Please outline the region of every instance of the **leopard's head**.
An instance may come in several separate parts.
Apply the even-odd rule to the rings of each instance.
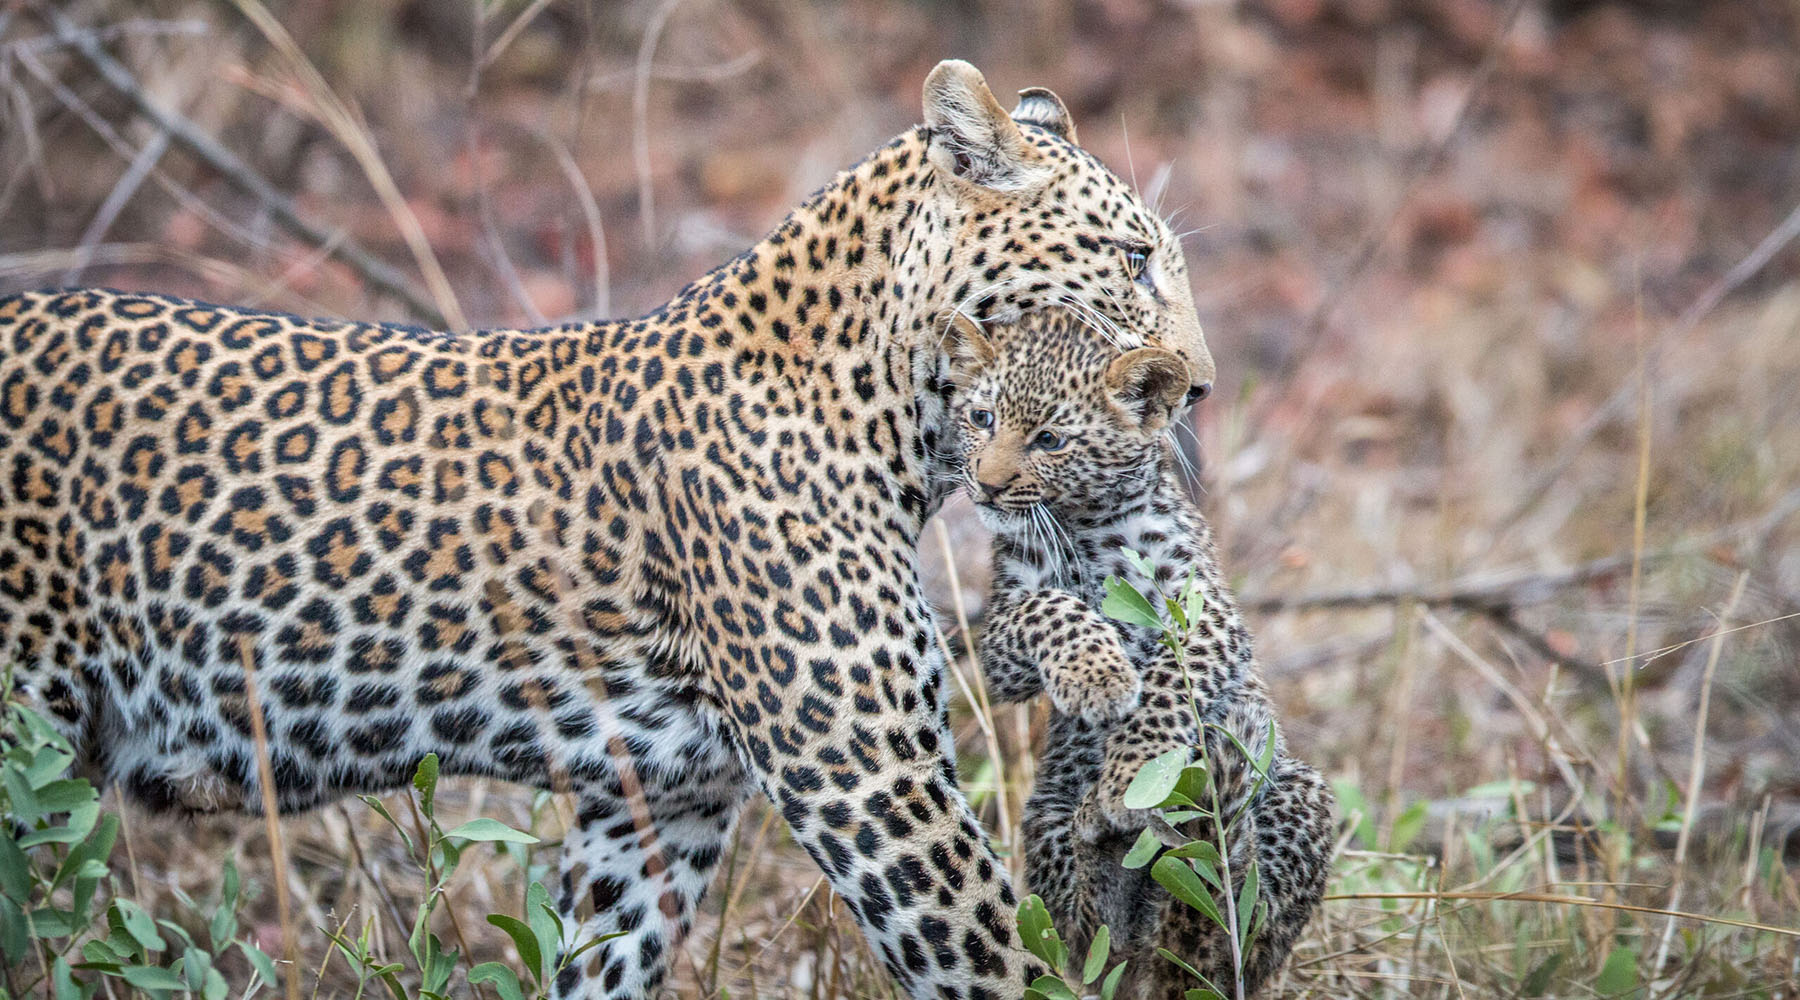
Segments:
[[[1003,109],[973,65],[951,59],[936,66],[924,87],[926,167],[934,175],[924,195],[947,224],[948,245],[934,248],[936,260],[957,264],[950,311],[983,320],[1007,322],[1044,308],[1064,307],[1110,335],[1119,349],[1160,345],[1186,364],[1184,396],[1190,403],[1208,394],[1216,371],[1193,304],[1184,257],[1176,236],[1129,185],[1076,143],[1076,131],[1064,104],[1049,89],[1026,89],[1012,112]]]
[[[1088,324],[1067,311],[1052,310],[984,330],[964,317],[954,319],[947,341],[957,396],[955,416],[964,484],[990,527],[1001,528],[1033,517],[1032,508],[1039,505],[1056,514],[1106,511],[1149,489],[1158,473],[1167,430],[1188,391],[1188,365],[1171,351],[1155,346],[1120,352]]]

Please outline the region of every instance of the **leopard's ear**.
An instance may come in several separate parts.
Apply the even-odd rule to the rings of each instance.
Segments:
[[[1033,87],[1019,91],[1019,102],[1009,117],[1020,123],[1035,125],[1062,137],[1073,144],[1078,144],[1076,130],[1066,107],[1057,95],[1047,88]]]
[[[960,59],[941,61],[924,82],[924,115],[929,137],[927,156],[934,168],[956,181],[998,191],[1020,191],[1033,187],[1049,178],[1049,166],[993,95],[979,70]]]
[[[1105,385],[1110,400],[1120,416],[1131,425],[1149,432],[1159,431],[1171,421],[1187,392],[1189,375],[1186,365],[1178,356],[1160,348],[1146,347],[1127,352],[1112,362],[1106,372]]]
[[[943,352],[950,360],[951,377],[958,382],[965,382],[994,361],[995,352],[991,341],[976,321],[962,312],[951,312],[947,319],[944,338],[942,342]]]

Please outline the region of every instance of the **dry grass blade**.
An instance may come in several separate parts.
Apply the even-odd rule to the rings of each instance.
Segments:
[[[1690,921],[1734,927],[1800,939],[1800,928],[1785,927],[1715,915],[1671,910],[1666,908],[1633,905],[1596,899],[1589,897],[1536,892],[1359,892],[1326,894],[1323,898],[1326,902],[1399,900],[1505,902],[1544,903],[1661,916]]]
[[[576,161],[566,146],[547,131],[539,130],[540,138],[552,152],[576,197],[593,246],[594,264],[593,289],[594,299],[593,310],[595,315],[602,318],[611,316],[609,259],[602,215],[591,188]]]
[[[259,0],[232,0],[233,5],[250,21],[281,56],[312,102],[310,110],[355,158],[407,244],[446,323],[454,330],[466,330],[470,325],[415,213],[399,190],[360,116],[339,98],[281,24]]]
[[[1750,574],[1741,571],[1719,617],[1719,629],[1715,632],[1700,686],[1700,698],[1696,712],[1695,729],[1683,815],[1676,846],[1669,909],[1676,910],[1680,908],[1689,847],[1704,777],[1704,751],[1713,682],[1723,647],[1726,627],[1743,596]],[[1676,922],[1672,919],[1666,923],[1651,969],[1658,975],[1665,966]]]
[[[253,637],[245,636],[239,640],[239,651],[257,760],[258,781],[273,870],[279,922],[282,930],[284,959],[287,965],[284,981],[287,1000],[299,1000],[300,990],[298,939],[292,920],[286,849],[282,834],[279,804],[269,749],[269,742],[256,681],[256,647]]]

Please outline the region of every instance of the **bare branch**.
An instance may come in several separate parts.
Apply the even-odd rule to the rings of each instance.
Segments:
[[[350,239],[339,237],[301,216],[291,200],[229,150],[186,118],[164,108],[151,99],[129,70],[105,51],[92,33],[83,31],[58,10],[48,7],[40,8],[57,38],[65,43],[109,85],[130,101],[140,114],[169,136],[172,141],[216,170],[231,185],[259,202],[276,222],[298,238],[317,247],[334,247],[332,254],[376,289],[399,300],[418,318],[433,326],[447,326],[444,315],[413,287],[409,278]]]

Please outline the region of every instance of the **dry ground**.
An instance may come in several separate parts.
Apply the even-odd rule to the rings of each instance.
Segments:
[[[1800,994],[1800,939],[1723,921],[1800,926],[1800,654],[1800,254],[1790,245],[1800,193],[1800,8],[1783,0],[1698,4],[1569,0],[1127,0],[870,3],[341,0],[308,3],[12,0],[0,12],[0,290],[82,280],[323,314],[502,326],[640,311],[746,245],[835,170],[914,121],[923,73],[941,56],[971,58],[1000,90],[1044,83],[1069,100],[1085,143],[1178,215],[1222,385],[1186,430],[1206,503],[1252,618],[1293,746],[1339,782],[1347,825],[1337,881],[1282,987],[1285,996],[1769,996]],[[808,859],[756,808],[678,969],[680,995],[843,996],[891,992]],[[390,952],[421,887],[391,833],[355,802],[287,821],[297,910],[305,927],[373,924]],[[151,908],[204,884],[231,851],[259,887],[265,941],[275,938],[266,845],[257,822],[176,823],[130,813],[132,886]],[[1039,709],[957,706],[968,787],[1010,850]],[[135,75],[141,95],[233,152],[315,230],[310,238],[155,127],[48,27],[53,12],[100,41]],[[924,551],[947,621],[978,620],[985,571],[977,525],[954,505]],[[477,960],[506,956],[484,913],[517,910],[523,875],[515,859],[484,855],[457,877],[450,907]],[[462,783],[445,808],[499,816],[558,836],[558,804],[512,788]],[[348,995],[354,982],[312,929],[301,948],[325,996]],[[352,241],[398,271],[412,305],[334,255]],[[1685,824],[1695,833],[1680,865],[1670,844]],[[1621,905],[1699,914],[1674,920]]]

